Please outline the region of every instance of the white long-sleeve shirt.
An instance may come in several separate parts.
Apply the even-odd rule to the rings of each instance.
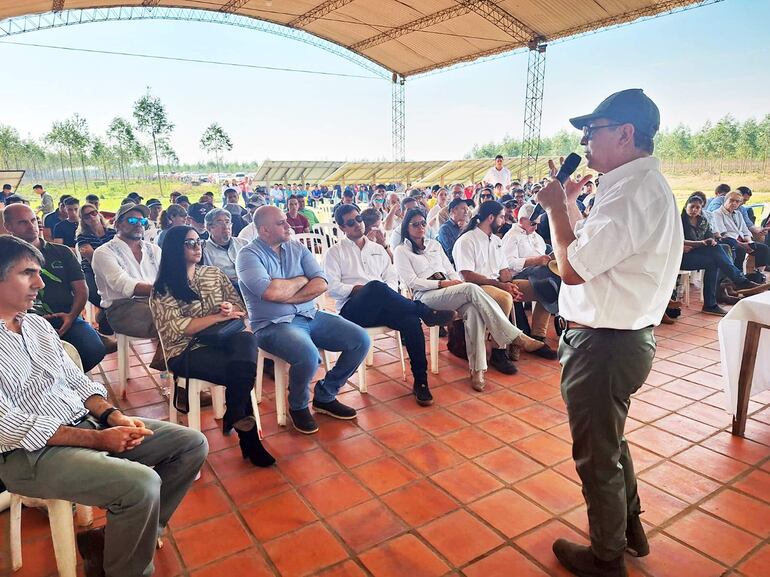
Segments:
[[[449,280],[461,280],[438,241],[426,239],[424,253],[418,254],[413,252],[409,241],[405,241],[394,250],[394,261],[399,278],[408,286],[413,293],[414,298],[418,299],[421,293],[438,289],[440,281],[428,278],[436,273],[443,273]]]
[[[142,252],[142,261],[138,263],[129,245],[117,236],[95,250],[93,254],[92,265],[98,290],[101,297],[101,308],[109,308],[115,300],[133,298],[136,285],[140,283],[154,283],[158,273],[161,255],[161,249],[157,245],[141,240]]]
[[[346,237],[342,237],[339,242],[331,247],[327,252],[324,263],[327,278],[329,295],[335,298],[337,311],[341,310],[350,298],[352,289],[357,285],[364,285],[373,280],[385,282],[393,291],[398,291],[398,278],[387,251],[380,245],[363,236],[364,246],[360,250],[357,245]]]
[[[508,267],[503,251],[501,239],[493,234],[488,236],[482,229],[476,228],[460,235],[455,244],[452,251],[453,257],[457,271],[469,270],[492,279],[498,279],[500,271]]]
[[[502,248],[508,265],[514,273],[518,273],[525,268],[525,262],[527,258],[542,256],[546,254],[546,244],[544,239],[536,232],[529,234],[518,224],[513,224],[511,228],[504,236],[502,240]]]

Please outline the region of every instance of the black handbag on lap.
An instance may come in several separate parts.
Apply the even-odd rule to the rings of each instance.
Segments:
[[[244,331],[246,327],[243,320],[237,318],[219,322],[197,333],[192,339],[183,353],[185,356],[186,372],[189,376],[189,354],[195,344],[223,348],[227,347],[227,341],[234,335]],[[174,405],[177,411],[186,414],[189,412],[189,398],[188,394],[189,378],[188,375],[185,379],[185,387],[180,386],[179,380],[175,377],[174,396]]]

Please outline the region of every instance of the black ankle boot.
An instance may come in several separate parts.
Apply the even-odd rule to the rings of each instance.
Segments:
[[[239,443],[242,453],[243,458],[248,459],[255,465],[259,467],[269,467],[275,463],[275,459],[267,451],[263,446],[261,442],[255,420],[251,417],[246,417],[233,425],[239,437]]]

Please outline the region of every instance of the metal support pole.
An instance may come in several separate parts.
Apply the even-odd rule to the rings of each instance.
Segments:
[[[543,96],[544,89],[546,54],[546,44],[540,39],[535,39],[528,43],[529,51],[528,55],[527,76],[524,117],[523,144],[523,158],[519,168],[518,179],[532,175],[538,177],[534,173],[539,154]]]
[[[392,150],[394,162],[405,162],[405,79],[394,72],[392,78]]]

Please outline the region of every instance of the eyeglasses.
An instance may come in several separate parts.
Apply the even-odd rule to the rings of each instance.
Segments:
[[[201,239],[199,238],[195,239],[187,239],[183,241],[184,246],[189,249],[193,250],[198,247],[203,246],[201,245],[205,242]]]
[[[127,223],[133,226],[134,225],[141,224],[142,226],[146,226],[149,222],[147,218],[131,217],[127,217],[126,220]]]
[[[613,123],[609,124],[594,126],[583,126],[583,137],[586,141],[592,139],[594,132],[600,129],[617,127],[622,125],[622,123]]]
[[[350,220],[344,221],[343,224],[346,227],[351,227],[355,226],[356,223],[360,223],[363,222],[363,218],[359,215],[357,215],[357,216]]]
[[[88,219],[98,214],[98,212],[96,211],[91,211],[87,212],[84,212],[82,215],[83,218]]]
[[[422,220],[418,221],[410,221],[409,226],[416,228],[424,228],[428,225],[427,224],[426,220]]]

